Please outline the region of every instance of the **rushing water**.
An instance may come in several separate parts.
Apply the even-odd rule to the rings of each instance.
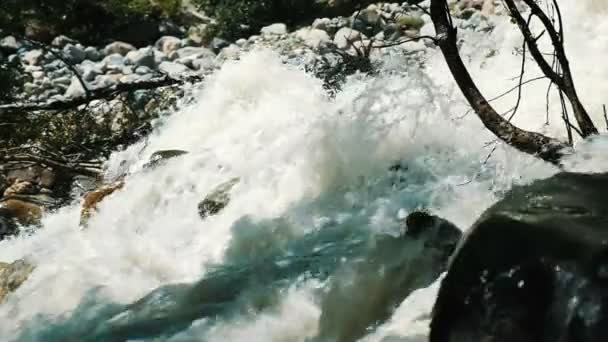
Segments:
[[[384,70],[376,77],[353,76],[335,98],[326,97],[321,82],[294,66],[285,65],[270,51],[256,51],[226,65],[194,92],[196,101],[168,117],[147,142],[116,153],[108,164],[108,177],[129,170],[125,188],[105,200],[85,231],[78,228],[79,202],[44,217],[44,228],[32,235],[0,242],[0,260],[9,261],[26,257],[38,266],[27,281],[0,306],[0,341],[77,341],[102,336],[105,328],[143,317],[151,320],[169,311],[181,293],[201,279],[223,274],[221,288],[245,287],[244,304],[227,314],[213,306],[205,307],[214,318],[197,318],[141,341],[303,341],[317,335],[323,308],[320,295],[327,287],[327,277],[318,275],[336,271],[336,262],[366,255],[361,247],[380,237],[399,235],[400,220],[416,208],[427,208],[464,228],[515,183],[524,183],[556,173],[554,168],[495,142],[493,138],[467,109],[438,51],[427,49],[423,66],[406,62],[399,53],[384,57]],[[601,106],[608,91],[608,68],[603,60],[608,53],[608,23],[578,1],[568,0],[561,5],[565,18],[566,43],[581,98],[603,129]],[[473,75],[489,98],[515,85],[521,58],[512,52],[521,45],[521,37],[506,17],[495,17],[496,28],[490,33],[460,30],[465,40],[462,50]],[[397,308],[390,319],[362,338],[367,341],[424,341],[437,283],[414,293]],[[525,97],[514,122],[522,127],[564,138],[558,102],[553,94],[546,126],[546,81],[525,85]],[[607,171],[606,138],[584,144],[566,163],[568,170]],[[218,215],[201,220],[197,212],[197,203],[218,185],[236,176],[241,179],[231,192],[231,203]],[[163,149],[182,149],[190,152],[152,170],[141,170],[151,153]],[[260,272],[278,272],[284,268],[291,271],[257,287],[243,281]],[[147,307],[130,315],[123,307],[160,288],[147,298]],[[283,258],[276,268],[250,266],[271,255]],[[514,93],[494,103],[505,112],[516,99]],[[387,169],[398,159],[408,169],[397,176]],[[541,74],[530,65],[529,78]],[[347,271],[333,277],[352,277]],[[301,263],[313,253],[316,257]],[[424,49],[423,43],[411,46]]]

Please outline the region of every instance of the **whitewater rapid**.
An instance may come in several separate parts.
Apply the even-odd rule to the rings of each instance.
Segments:
[[[271,51],[255,51],[225,65],[192,93],[196,100],[166,118],[149,139],[113,155],[107,166],[107,178],[129,171],[125,188],[103,201],[86,230],[79,229],[79,202],[45,216],[42,229],[32,235],[0,241],[0,261],[28,258],[37,266],[28,280],[0,306],[0,341],[41,341],[43,329],[78,312],[84,317],[104,308],[101,303],[130,303],[162,285],[199,280],[212,264],[222,264],[231,242],[261,222],[282,219],[278,234],[291,241],[311,232],[344,222],[377,234],[399,234],[399,220],[415,209],[426,208],[465,229],[489,206],[513,185],[552,175],[559,170],[492,141],[496,140],[468,110],[438,51],[413,42],[409,48],[425,49],[424,66],[404,63],[399,51],[385,59],[380,75],[351,77],[334,99],[323,91],[322,82],[295,66],[286,65]],[[316,334],[321,309],[314,293],[322,284],[313,280],[294,281],[271,307],[260,312],[242,314],[211,323],[203,319],[161,341],[303,341]],[[608,66],[603,62],[608,52],[608,22],[575,0],[564,1],[566,44],[579,94],[603,131],[601,107],[608,89]],[[482,91],[490,98],[513,86],[520,67],[520,57],[512,52],[521,45],[521,36],[505,16],[490,18],[496,26],[491,33],[461,30],[464,57]],[[424,341],[437,283],[412,295],[401,304],[390,320],[365,336],[364,341]],[[545,125],[546,81],[525,85],[525,97],[514,124],[559,137],[565,137],[558,101],[552,96],[549,125]],[[608,171],[607,140],[602,138],[579,146],[579,153],[566,160],[566,169],[576,171]],[[197,212],[197,203],[218,185],[236,176],[240,179],[224,212],[202,221]],[[165,149],[182,149],[190,152],[152,170],[144,171],[142,166],[153,152]],[[395,187],[387,170],[397,160],[408,167],[404,183]],[[507,111],[515,101],[515,93],[496,102],[496,107]],[[541,74],[530,65],[530,79]],[[251,224],[243,228],[243,217]]]

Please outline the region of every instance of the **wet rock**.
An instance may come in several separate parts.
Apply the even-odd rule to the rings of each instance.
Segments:
[[[334,37],[334,44],[340,49],[346,49],[352,46],[352,42],[353,43],[362,39],[366,39],[366,37],[356,30],[349,28],[344,27],[337,31]]]
[[[111,86],[119,83],[122,76],[123,75],[117,74],[119,75],[116,74],[112,75],[101,75],[96,77],[94,82],[96,88],[103,88]]]
[[[109,44],[104,48],[104,51],[105,55],[120,54],[118,55],[124,56],[129,52],[137,49],[132,45],[128,43],[122,42],[114,42]]]
[[[401,15],[396,18],[396,24],[403,30],[409,30],[407,29],[416,30],[420,30],[420,29],[425,23],[423,19],[417,16],[413,15]]]
[[[201,71],[212,70],[217,66],[215,62],[215,59],[207,58],[203,58],[199,59],[196,59],[191,61],[191,63],[190,67],[195,70]]]
[[[42,61],[44,58],[44,53],[43,51],[39,49],[34,49],[36,50],[30,50],[23,54],[22,59],[24,62],[30,65],[39,65]]]
[[[127,75],[123,75],[119,80],[120,83],[134,83],[134,82],[150,80],[155,76],[151,75],[144,75],[131,74]]]
[[[184,65],[178,63],[172,62],[163,62],[158,66],[158,70],[163,73],[167,74],[172,77],[179,77],[190,72],[190,69]]]
[[[352,23],[352,28],[359,31],[371,36],[380,30],[385,24],[385,20],[381,17],[380,13],[375,5],[370,5],[369,7],[356,13],[351,17]]]
[[[27,167],[11,170],[7,172],[6,177],[7,181],[11,184],[17,182],[30,182],[40,187],[51,188],[55,185],[57,176],[55,172],[51,168],[36,165]]]
[[[69,85],[64,95],[67,98],[74,98],[81,97],[85,95],[85,89],[79,79],[75,76],[73,76]]]
[[[122,72],[122,69],[125,65],[125,58],[121,55],[117,53],[106,56],[101,62],[101,66],[102,65],[104,70],[112,72]]]
[[[152,74],[153,72],[154,71],[150,68],[145,66],[140,66],[135,68],[134,72],[139,75],[143,75]]]
[[[100,202],[107,197],[113,193],[123,188],[125,182],[121,180],[110,184],[104,185],[97,189],[86,194],[83,199],[83,203],[81,207],[80,224],[81,227],[86,227],[90,218],[96,210]]]
[[[57,77],[52,79],[52,85],[55,87],[65,89],[71,84],[71,77],[67,76],[59,76]]]
[[[239,57],[241,53],[241,49],[236,45],[235,44],[231,44],[231,45],[221,50],[217,58],[220,61],[231,60],[235,59]]]
[[[92,61],[100,61],[103,57],[103,55],[101,51],[94,47],[86,47],[84,51],[85,51],[86,59]]]
[[[76,45],[69,43],[64,46],[64,47],[62,51],[64,56],[70,63],[75,64],[82,62],[86,57],[86,53],[83,46],[79,45],[80,44]]]
[[[171,36],[164,36],[162,37],[156,41],[155,45],[155,49],[160,51],[167,55],[181,48],[182,44],[181,39]]]
[[[386,25],[385,25],[383,29],[383,38],[389,40],[395,40],[402,36],[402,29],[397,24],[391,23]]]
[[[177,59],[192,58],[192,59],[209,57],[214,59],[215,53],[209,49],[202,47],[186,47],[179,49],[172,54],[169,59]]]
[[[0,303],[4,301],[9,294],[17,290],[28,278],[35,268],[32,264],[24,260],[18,260],[11,263],[0,262]]]
[[[34,194],[38,192],[38,186],[31,181],[23,180],[18,179],[5,190],[2,197],[7,197],[19,194]]]
[[[152,47],[147,47],[135,51],[131,51],[126,55],[125,60],[128,63],[136,66],[143,66],[154,69],[156,65],[155,59],[154,50]]]
[[[317,29],[312,29],[304,28],[296,31],[296,37],[303,40],[306,45],[312,48],[317,49],[323,44],[332,42],[329,36],[325,31]]]
[[[217,54],[218,53],[224,48],[230,45],[230,42],[227,41],[223,39],[216,37],[214,37],[211,42],[210,45],[211,48],[213,52]]]
[[[146,164],[144,164],[143,168],[146,169],[152,168],[162,164],[168,160],[188,153],[187,151],[181,150],[161,150],[153,153]]]
[[[32,77],[35,80],[43,79],[45,75],[43,71],[33,71],[32,73],[31,71]]]
[[[77,175],[73,178],[72,188],[70,192],[74,194],[74,197],[83,196],[85,193],[93,191],[99,186],[99,182],[97,178],[89,176]]]
[[[4,198],[4,200],[12,199],[21,201],[35,205],[39,207],[43,212],[51,209],[55,209],[62,204],[60,199],[55,198],[51,196],[52,192],[48,189],[44,188],[39,188],[35,194],[18,194],[9,196]]]
[[[317,29],[325,31],[327,31],[330,26],[331,20],[328,18],[319,18],[314,20],[311,26],[312,29]]]
[[[65,67],[64,63],[59,60],[54,60],[50,62],[43,65],[43,69],[47,72],[53,72]]]
[[[207,196],[199,203],[198,208],[199,213],[200,217],[204,219],[210,216],[217,214],[229,204],[230,198],[230,192],[235,185],[241,180],[237,177],[230,180],[222,184],[217,187]]]
[[[51,45],[57,48],[63,49],[66,45],[70,44],[74,45],[78,43],[77,41],[68,37],[64,35],[61,35],[56,37],[52,40]]]
[[[21,47],[23,45],[13,36],[9,36],[2,38],[0,41],[0,51],[6,52],[8,54],[16,53]]]
[[[85,81],[90,82],[94,81],[96,77],[103,74],[103,70],[100,65],[97,64],[90,61],[85,61],[78,67],[81,71],[82,77]]]
[[[515,187],[498,202],[486,211],[470,229],[457,248],[441,286],[433,311],[430,342],[463,341],[602,341],[608,332],[608,288],[606,274],[608,262],[608,174],[589,174],[562,173],[526,186]]]
[[[276,23],[271,25],[263,27],[260,31],[262,35],[283,35],[287,34],[287,27],[285,24],[281,23]]]
[[[154,50],[155,62],[156,65],[158,65],[162,63],[162,62],[169,61],[169,59],[167,55],[160,51],[156,50]]]
[[[18,225],[28,226],[31,225],[39,225],[41,220],[43,211],[42,207],[36,204],[24,201],[24,200],[10,198],[8,199],[4,199],[0,201],[0,240],[1,240],[8,236],[13,235],[18,232]]]

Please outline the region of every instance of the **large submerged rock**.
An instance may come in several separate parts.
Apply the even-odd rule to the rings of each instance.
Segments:
[[[526,341],[548,341],[587,342],[605,341],[608,331],[608,174],[591,174],[560,173],[548,179],[537,181],[530,185],[513,189],[500,201],[486,211],[470,230],[457,249],[440,289],[433,313],[430,342],[492,341],[497,342]]]

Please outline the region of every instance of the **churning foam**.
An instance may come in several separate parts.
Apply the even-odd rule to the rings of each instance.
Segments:
[[[45,216],[44,227],[34,234],[0,242],[0,261],[28,257],[38,266],[26,283],[0,306],[0,340],[12,341],[41,317],[54,317],[70,314],[93,289],[112,302],[129,303],[161,285],[200,279],[210,263],[222,263],[224,250],[230,245],[234,224],[245,216],[255,221],[285,217],[294,237],[352,216],[361,225],[377,233],[396,233],[401,216],[418,207],[428,207],[464,228],[515,183],[527,182],[556,173],[556,169],[501,144],[485,163],[495,140],[468,109],[438,51],[429,49],[425,69],[403,63],[398,54],[386,63],[392,67],[376,77],[353,76],[334,100],[326,97],[320,81],[296,68],[284,65],[273,52],[257,51],[227,64],[197,90],[195,103],[176,111],[147,141],[112,156],[108,173],[124,166],[132,171],[124,189],[103,201],[86,231],[78,230],[78,204]],[[266,341],[301,341],[315,334],[320,307],[311,294],[319,283],[294,283],[273,309],[253,316],[233,318],[210,327],[203,319],[176,336],[172,340],[240,341],[244,337]],[[608,67],[603,63],[608,47],[608,26],[600,16],[590,16],[584,4],[572,0],[563,2],[567,49],[580,95],[597,123],[603,122],[601,109],[608,86]],[[465,40],[462,50],[475,80],[489,99],[516,84],[511,79],[519,73],[520,59],[512,51],[521,45],[521,36],[507,18],[491,18],[497,26],[491,34],[459,30]],[[434,287],[418,291],[401,305],[391,320],[365,339],[377,342],[389,336],[416,336],[424,340],[425,320],[434,297]],[[522,127],[564,138],[559,103],[553,95],[546,126],[546,81],[525,85],[525,97],[515,123]],[[221,214],[201,221],[197,214],[197,202],[217,185],[234,176],[241,179],[233,191],[231,203]],[[581,145],[582,154],[568,159],[567,168],[581,171],[608,171],[605,155],[606,139],[601,139]],[[140,167],[156,149],[183,149],[191,152],[153,170],[143,172]],[[396,159],[408,166],[406,184],[397,189],[387,178],[386,168]],[[504,111],[514,104],[515,93],[496,102],[496,107]],[[530,65],[530,78],[540,73]],[[490,50],[496,50],[494,57],[486,58]]]

